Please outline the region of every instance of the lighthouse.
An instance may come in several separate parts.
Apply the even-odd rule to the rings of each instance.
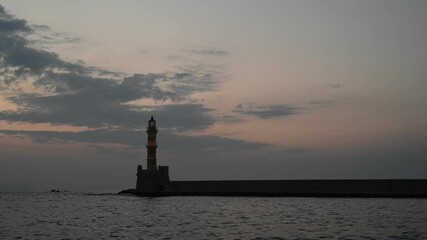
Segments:
[[[157,136],[158,130],[153,116],[151,116],[146,129],[147,137],[146,150],[147,148],[147,168],[145,169],[140,165],[137,166],[137,173],[136,194],[143,195],[147,193],[158,193],[160,194],[165,191],[170,190],[169,170],[168,166],[157,166],[157,158],[156,153],[158,145],[157,144]]]
[[[158,131],[156,126],[156,122],[153,117],[152,115],[151,118],[148,122],[148,126],[146,130],[147,134],[147,141],[146,145],[147,151],[147,170],[152,171],[158,170],[157,169],[157,165],[156,161],[157,161],[156,155],[157,145],[156,137]]]

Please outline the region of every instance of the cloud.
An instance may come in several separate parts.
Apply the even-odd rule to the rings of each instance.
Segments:
[[[128,146],[138,150],[145,150],[146,136],[145,130],[117,129],[113,130],[103,129],[98,129],[79,132],[67,132],[45,131],[27,131],[5,130],[0,130],[0,133],[12,136],[26,136],[36,142],[41,143],[75,142],[79,142],[97,144],[119,144]],[[215,150],[216,151],[237,151],[257,149],[267,147],[267,144],[244,141],[214,136],[185,136],[179,135],[166,131],[159,131],[159,138],[162,151],[171,151],[175,153],[184,152],[202,152]],[[126,151],[130,150],[127,147]]]
[[[313,100],[309,102],[308,103],[308,104],[315,105],[319,105],[328,104],[333,102],[333,100]]]
[[[16,69],[13,73],[18,74],[23,72],[23,70],[27,70],[34,74],[40,74],[47,68],[60,68],[72,71],[81,71],[85,69],[82,66],[60,60],[57,54],[29,47],[29,40],[25,37],[34,32],[34,29],[30,27],[26,21],[24,20],[17,19],[5,12],[3,6],[0,10],[0,53],[1,59],[0,66],[3,68],[11,68]]]
[[[0,16],[0,36],[6,36],[0,38],[0,73],[0,89],[12,91],[6,99],[18,106],[17,110],[0,112],[0,119],[10,122],[47,123],[98,128],[112,127],[117,128],[141,128],[149,116],[153,113],[162,118],[162,127],[173,129],[177,131],[196,130],[204,129],[213,124],[214,118],[209,114],[212,110],[199,103],[186,103],[186,98],[192,94],[199,92],[216,90],[218,86],[225,78],[221,69],[201,64],[182,67],[176,72],[152,73],[143,74],[139,73],[127,76],[122,73],[118,73],[85,65],[81,62],[74,63],[62,60],[56,53],[50,52],[35,48],[30,43],[28,35],[21,35],[22,32],[28,33],[46,32],[51,31],[48,26],[40,25],[30,25],[24,20],[19,20],[8,14],[1,7]],[[157,106],[146,106],[127,104],[140,99],[149,99],[163,103]]]
[[[340,88],[341,86],[341,84],[339,83],[329,83],[325,85],[326,87],[333,88]]]
[[[255,116],[262,119],[266,119],[286,116],[296,114],[298,113],[298,108],[297,108],[282,104],[280,105],[255,106],[244,107],[240,104],[233,109],[233,112],[242,114]]]
[[[217,119],[217,121],[229,124],[238,123],[244,122],[245,121],[241,118],[234,115],[223,115],[223,116]]]
[[[226,51],[221,49],[215,48],[197,48],[193,49],[189,49],[185,50],[185,52],[197,55],[214,56],[225,56],[229,55],[229,52]]]
[[[150,115],[154,113],[162,120],[162,127],[174,129],[178,131],[193,130],[202,130],[213,124],[213,118],[208,114],[211,110],[200,104],[180,104],[164,105],[152,108],[148,111],[140,110],[136,107],[121,104],[120,101],[114,100],[122,96],[101,96],[83,92],[48,96],[43,96],[32,94],[19,95],[18,97],[10,97],[14,103],[21,107],[16,111],[6,111],[0,112],[0,119],[10,122],[48,123],[64,125],[85,126],[95,128],[113,127],[132,128],[142,128]],[[113,100],[104,100],[109,97]],[[101,89],[98,93],[102,93]]]
[[[72,36],[66,33],[62,32],[56,32],[52,30],[49,26],[45,25],[43,25],[31,24],[30,26],[33,30],[30,42],[34,45],[40,45],[42,46],[56,44],[75,44],[81,42],[81,39],[78,37]]]
[[[8,66],[12,66],[16,67],[29,69],[33,73],[37,74],[41,74],[44,69],[48,68],[52,68],[57,67],[75,71],[78,70],[84,70],[80,65],[74,64],[61,61],[56,54],[41,50],[38,50],[22,46],[19,46],[4,52],[5,54],[4,61]]]
[[[0,38],[0,56],[2,56],[0,63],[0,68],[11,70],[19,78],[24,71],[28,74],[39,75],[47,71],[51,71],[52,69],[71,72],[77,72],[82,73],[90,71],[90,70],[81,65],[63,61],[59,58],[57,54],[32,48],[28,46],[29,44],[28,40],[21,36],[16,34],[20,30],[16,30],[14,33],[10,34],[4,31],[0,31],[0,36],[5,35]]]
[[[4,8],[0,5],[0,32],[4,34],[5,33],[13,32],[17,31],[22,32],[28,32],[32,29],[28,26],[26,21],[21,19],[17,19],[15,18],[11,15],[7,13],[6,12]]]
[[[168,59],[168,60],[172,61],[176,61],[187,60],[187,58],[183,56],[179,55],[171,55],[167,57]]]
[[[233,110],[233,112],[244,112],[244,107],[240,104],[236,106],[235,107]]]

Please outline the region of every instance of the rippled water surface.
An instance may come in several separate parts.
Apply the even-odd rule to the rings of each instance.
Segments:
[[[0,239],[427,239],[427,199],[378,199],[338,198],[283,198],[219,197],[179,197],[145,198],[108,194],[60,193],[0,193]]]

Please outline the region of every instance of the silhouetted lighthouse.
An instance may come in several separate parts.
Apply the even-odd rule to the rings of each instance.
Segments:
[[[181,196],[280,196],[287,197],[291,196],[314,197],[414,197],[427,198],[427,179],[389,179],[383,180],[379,179],[371,180],[268,180],[264,181],[260,180],[247,180],[241,181],[237,180],[229,181],[170,181],[169,176],[169,170],[168,166],[157,166],[157,155],[156,157],[157,144],[156,140],[158,129],[152,115],[146,130],[148,136],[148,140],[146,144],[147,152],[147,169],[143,169],[142,165],[137,165],[137,177],[136,188],[122,191],[122,193],[130,193],[145,196],[172,196],[176,195]]]
[[[151,118],[148,122],[148,126],[146,131],[147,133],[147,137],[148,139],[146,144],[147,152],[147,170],[151,171],[156,170],[157,170],[157,166],[156,159],[157,161],[156,154],[157,144],[156,139],[157,133],[158,131],[156,126],[156,122],[153,117],[152,115]]]
[[[170,190],[170,186],[169,173],[168,174],[169,169],[168,166],[157,166],[157,158],[156,153],[157,147],[157,143],[156,139],[158,130],[156,126],[156,122],[152,115],[151,118],[148,122],[148,126],[146,130],[147,134],[147,141],[146,145],[147,151],[147,169],[143,169],[141,165],[138,165],[137,170],[137,174],[136,193],[141,194],[149,192],[152,193],[152,192],[161,193]]]

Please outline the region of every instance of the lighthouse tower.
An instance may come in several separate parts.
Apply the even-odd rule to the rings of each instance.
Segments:
[[[147,151],[147,169],[143,169],[142,165],[138,165],[137,170],[137,174],[136,193],[140,195],[148,194],[160,194],[166,191],[170,191],[169,169],[168,166],[157,166],[157,158],[156,153],[157,147],[157,143],[156,139],[158,130],[156,126],[156,122],[152,115],[151,118],[148,122],[148,126],[146,130],[147,134],[147,141],[146,145]]]
[[[153,117],[152,115],[151,118],[148,122],[148,126],[146,131],[147,133],[147,137],[148,137],[146,145],[147,151],[147,170],[152,171],[158,170],[157,169],[157,165],[156,161],[157,161],[156,155],[157,143],[156,139],[157,133],[158,131],[156,126],[156,122]]]

